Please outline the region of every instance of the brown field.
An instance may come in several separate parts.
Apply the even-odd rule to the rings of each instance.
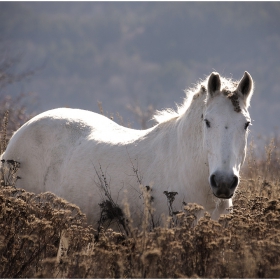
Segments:
[[[85,217],[78,207],[50,193],[36,195],[14,187],[12,183],[16,180],[17,162],[10,162],[10,184],[4,181],[2,176],[0,192],[0,278],[148,278],[280,278],[280,201],[278,195],[280,188],[279,164],[280,147],[277,138],[268,143],[264,155],[256,157],[254,145],[250,145],[245,166],[242,173],[242,180],[234,198],[234,205],[231,213],[223,216],[217,221],[211,220],[208,214],[197,220],[201,207],[195,204],[187,204],[184,212],[170,218],[170,224],[164,228],[150,228],[148,218],[143,221],[143,230],[134,229],[129,223],[129,234],[101,229],[99,233],[85,222]],[[62,233],[66,233],[69,243],[68,250],[62,251],[61,258],[57,261],[57,254]],[[1,137],[1,151],[5,149],[5,136],[11,134],[6,131],[7,121],[4,116]],[[149,214],[149,202],[146,209]]]

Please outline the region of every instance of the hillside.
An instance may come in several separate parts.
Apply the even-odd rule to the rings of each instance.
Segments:
[[[66,106],[98,111],[97,101],[103,102],[104,111],[115,114],[118,112],[135,127],[137,123],[132,114],[125,108],[129,104],[139,104],[143,109],[152,103],[157,110],[166,107],[174,107],[175,102],[180,103],[185,95],[182,90],[208,75],[214,70],[225,76],[230,76],[239,80],[247,69],[255,80],[255,95],[252,102],[253,135],[270,134],[278,125],[280,106],[279,92],[280,88],[278,81],[280,73],[280,4],[276,2],[197,3],[191,2],[178,3],[126,2],[47,3],[21,2],[0,2],[0,37],[2,49],[1,53],[2,59],[8,54],[22,53],[22,61],[13,71],[36,68],[39,69],[31,79],[23,81],[18,87],[9,87],[0,93],[17,95],[19,91],[36,92],[39,98],[37,112],[57,107]]]

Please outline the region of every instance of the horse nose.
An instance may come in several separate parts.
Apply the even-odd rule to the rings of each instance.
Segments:
[[[212,188],[214,195],[219,198],[226,198],[228,199],[232,197],[235,189],[237,186],[239,182],[239,178],[235,175],[234,174],[230,175],[224,174],[220,172],[214,172],[210,177],[210,184]]]

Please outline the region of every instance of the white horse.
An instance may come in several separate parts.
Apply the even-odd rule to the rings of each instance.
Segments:
[[[185,203],[195,202],[201,205],[216,219],[232,205],[232,197],[239,182],[239,172],[245,157],[250,116],[248,109],[253,90],[253,81],[249,73],[245,72],[239,83],[222,77],[214,72],[203,82],[198,84],[195,89],[186,91],[187,96],[182,106],[178,107],[177,111],[167,110],[158,113],[155,118],[159,123],[148,130],[135,130],[120,126],[106,117],[92,112],[76,109],[61,108],[42,113],[30,120],[14,133],[2,157],[2,168],[9,168],[8,160],[14,160],[20,163],[19,178],[15,185],[36,193],[49,191],[79,206],[87,216],[89,222],[95,225],[99,225],[107,220],[123,216],[124,202],[128,202],[132,219],[136,225],[143,212],[143,192],[145,188],[139,188],[140,184],[148,189],[152,197],[152,205],[155,210],[153,217],[158,223],[163,212],[167,217],[170,213],[170,205],[173,212],[181,210]],[[168,204],[167,195],[176,199]]]

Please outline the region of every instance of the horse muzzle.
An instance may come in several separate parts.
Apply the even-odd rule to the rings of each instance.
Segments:
[[[230,199],[233,195],[235,190],[239,183],[239,177],[234,174],[227,174],[217,171],[213,173],[212,173],[209,178],[210,185],[212,189],[213,193],[217,198],[226,199]]]

